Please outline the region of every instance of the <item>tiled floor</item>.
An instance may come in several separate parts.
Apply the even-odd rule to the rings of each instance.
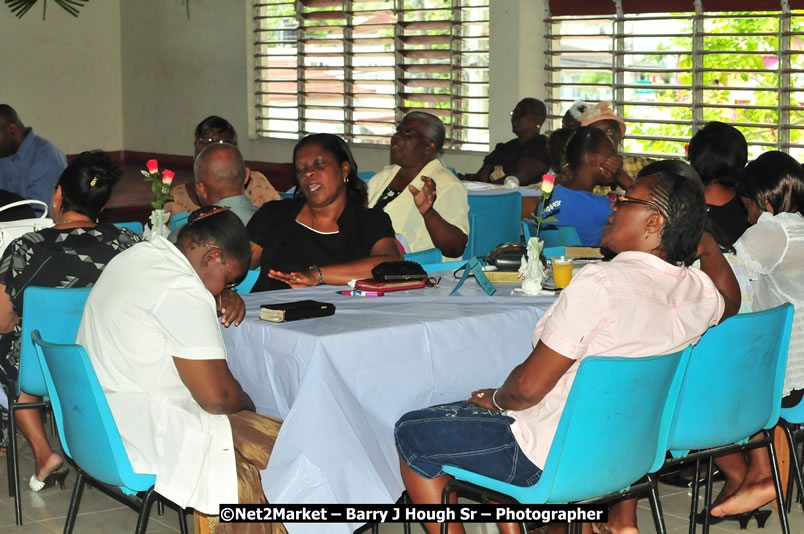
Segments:
[[[69,477],[65,489],[51,488],[39,493],[32,493],[25,484],[22,490],[24,522],[22,527],[15,526],[14,501],[7,494],[7,478],[5,458],[0,458],[0,534],[49,534],[62,532],[75,478],[72,472]],[[85,490],[74,530],[75,534],[113,534],[134,532],[137,516],[135,512],[97,490]],[[689,502],[688,492],[681,488],[663,485],[660,490],[667,529],[671,533],[686,533]],[[753,520],[746,530],[740,531],[736,522],[722,523],[709,529],[712,534],[738,533],[743,534],[780,532],[780,526],[775,512],[761,531]],[[148,533],[169,533],[178,532],[178,519],[175,511],[167,508],[164,516],[158,516],[155,506],[148,527]],[[642,499],[639,508],[639,522],[642,534],[655,533],[647,500]],[[21,473],[30,475],[33,468],[33,461],[27,443],[21,438]],[[798,505],[790,515],[791,534],[804,533],[804,514]],[[468,534],[497,534],[496,525],[468,524]],[[380,532],[384,534],[402,534],[402,525],[388,524],[381,526]],[[424,531],[416,525],[412,530],[415,534],[419,534]],[[188,527],[192,533],[192,517],[188,515]],[[321,532],[327,532],[327,525],[321,525]]]

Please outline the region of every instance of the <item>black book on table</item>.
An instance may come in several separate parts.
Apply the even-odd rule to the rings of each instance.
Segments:
[[[331,303],[327,303],[311,300],[304,300],[291,302],[261,305],[260,319],[273,322],[285,322],[303,319],[329,316],[335,314],[335,306]]]

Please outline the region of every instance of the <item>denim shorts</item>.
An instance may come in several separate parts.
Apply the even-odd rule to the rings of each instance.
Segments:
[[[515,420],[499,411],[484,409],[463,401],[426,408],[407,413],[396,423],[395,430],[396,447],[401,457],[414,472],[425,478],[431,479],[442,474],[442,465],[452,465],[512,484],[522,486],[531,486],[539,480],[543,471],[528,459],[517,443],[510,427]]]

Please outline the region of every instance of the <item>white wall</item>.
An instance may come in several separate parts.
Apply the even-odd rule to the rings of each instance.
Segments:
[[[133,150],[187,154],[192,154],[192,132],[196,123],[209,114],[218,114],[230,120],[238,131],[240,146],[247,160],[290,161],[294,141],[247,138],[251,72],[248,59],[251,52],[250,1],[192,0],[190,21],[186,19],[182,2],[159,0],[121,0],[124,135],[126,149]],[[491,55],[491,130],[492,144],[512,138],[508,113],[519,99],[525,96],[543,97],[543,45],[540,32],[533,29],[542,27],[544,5],[542,0],[492,0]],[[354,145],[353,150],[361,169],[377,169],[388,163],[388,148]],[[482,154],[449,152],[444,157],[448,164],[464,171],[475,172],[482,162]]]
[[[19,21],[11,15],[5,5],[0,5],[0,31],[4,45],[0,57],[3,68],[0,101],[13,105],[26,123],[70,153],[91,148],[191,155],[193,126],[204,117],[214,113],[230,120],[239,131],[241,149],[247,159],[281,162],[290,160],[294,141],[249,138],[251,26],[250,13],[251,0],[191,0],[189,21],[182,0],[107,0],[88,3],[75,19],[50,1],[47,20],[42,21],[40,4]],[[509,112],[518,100],[526,96],[544,97],[543,36],[544,0],[491,0],[490,105],[491,145],[511,138]],[[388,148],[356,145],[353,150],[362,169],[376,169],[388,163]],[[469,173],[479,168],[484,154],[449,152],[444,157],[448,165]]]
[[[47,19],[42,21],[42,2],[37,3],[22,19],[15,18],[5,4],[0,4],[0,34],[2,41],[0,48],[0,103],[7,103],[16,109],[26,126],[33,126],[37,133],[49,139],[68,154],[88,149],[120,150],[123,146],[122,81],[120,54],[121,46],[119,1],[104,1],[88,2],[76,19],[52,2],[47,2]]]

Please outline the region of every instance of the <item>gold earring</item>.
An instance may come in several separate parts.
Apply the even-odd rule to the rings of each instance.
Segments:
[[[649,237],[649,233],[650,232],[646,231],[644,237],[644,238],[646,241]]]
[[[345,178],[343,179],[344,183],[348,183],[348,175],[343,177]]]

